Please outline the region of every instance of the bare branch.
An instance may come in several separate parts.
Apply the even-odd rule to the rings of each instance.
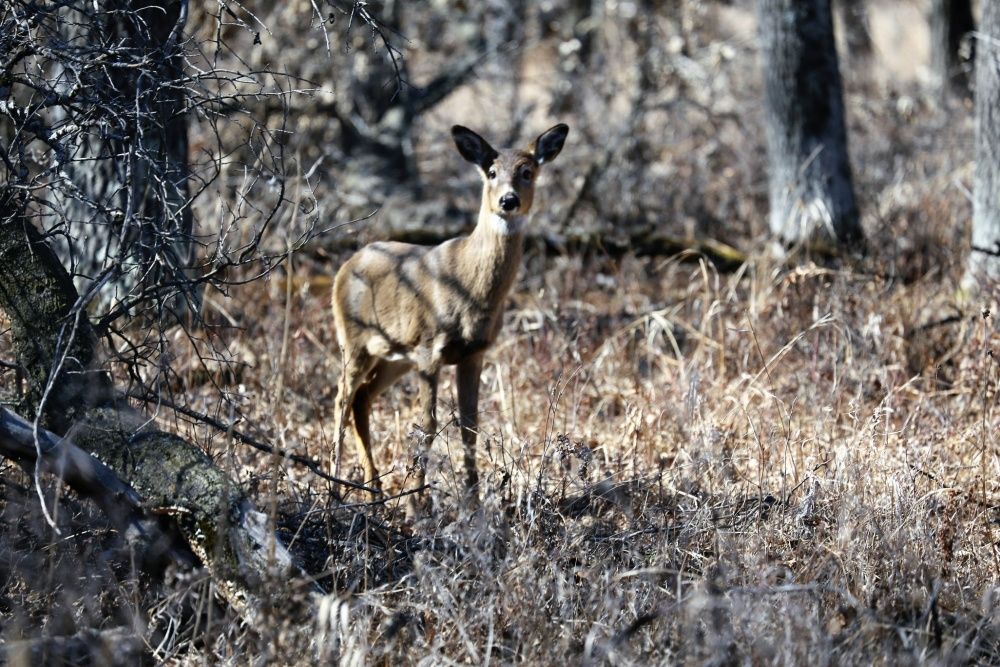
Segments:
[[[26,466],[36,467],[62,480],[82,496],[93,499],[124,536],[131,540],[158,541],[164,537],[157,526],[146,514],[139,495],[104,464],[71,442],[43,429],[36,429],[36,425],[5,408],[0,407],[0,455]],[[190,554],[175,544],[170,550],[172,559],[191,564]]]

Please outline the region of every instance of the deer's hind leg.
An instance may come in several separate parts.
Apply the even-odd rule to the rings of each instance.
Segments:
[[[334,474],[339,476],[341,466],[348,413],[354,402],[358,390],[363,384],[373,365],[373,361],[367,353],[362,350],[353,350],[342,346],[342,355],[343,363],[338,382],[338,387],[335,402],[335,449]],[[367,422],[364,427],[367,431]]]
[[[377,396],[394,383],[410,369],[409,363],[378,360],[370,372],[369,379],[357,389],[352,402],[353,423],[359,459],[364,471],[365,483],[377,489],[381,488],[379,476],[373,460],[370,429],[370,415],[372,403]]]

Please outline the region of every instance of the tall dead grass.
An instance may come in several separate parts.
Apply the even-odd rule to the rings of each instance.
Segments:
[[[786,264],[762,254],[733,274],[720,274],[704,261],[534,258],[508,313],[504,337],[489,356],[484,375],[479,462],[484,508],[473,513],[461,505],[461,464],[452,378],[445,374],[439,410],[443,426],[429,463],[434,507],[428,516],[408,516],[404,499],[344,511],[317,490],[316,480],[291,466],[278,470],[285,521],[330,592],[314,621],[321,654],[352,664],[529,662],[534,663],[765,662],[828,663],[996,661],[999,647],[994,617],[997,550],[995,315],[953,303],[953,276],[900,280],[877,247],[870,256],[836,265]],[[307,262],[291,305],[292,331],[284,375],[290,410],[269,423],[287,445],[318,458],[329,458],[331,381],[338,368],[324,300],[309,291]],[[376,453],[390,495],[407,489],[417,391],[407,381],[379,401],[372,419]],[[255,298],[240,311],[263,348],[243,390],[257,423],[268,424],[265,406],[281,338],[284,288],[275,284],[271,300]],[[237,470],[254,471],[253,454],[231,451]]]
[[[211,582],[199,573],[180,574],[171,597],[144,608],[144,592],[128,585],[127,556],[94,553],[79,533],[48,548],[40,521],[22,513],[32,496],[5,482],[6,529],[24,536],[9,544],[7,599],[25,636],[35,617],[58,637],[125,618],[159,641],[152,655],[165,661],[236,660],[254,653],[282,665],[334,658],[345,664],[775,662],[804,663],[995,662],[1000,656],[997,628],[997,369],[994,312],[953,299],[956,271],[900,278],[893,249],[875,247],[870,255],[833,266],[757,255],[737,272],[721,275],[702,259],[532,257],[506,317],[505,332],[484,370],[479,460],[484,507],[472,512],[461,504],[461,459],[452,376],[444,375],[438,415],[443,426],[429,462],[434,504],[428,515],[410,516],[405,497],[376,506],[326,485],[302,468],[235,445],[222,434],[181,423],[275,515],[284,536],[328,595],[305,614],[305,582],[279,582],[266,627],[240,628],[211,601]],[[255,341],[234,386],[234,404],[259,435],[301,454],[330,461],[332,395],[338,364],[331,335],[323,265],[302,257],[290,291],[284,279],[234,296],[225,309],[241,341]],[[417,390],[407,380],[379,400],[372,418],[375,453],[390,496],[409,488]],[[210,413],[219,404],[201,365],[179,358],[180,369],[190,364],[188,404]],[[110,563],[78,586],[64,602],[55,603],[77,559]],[[31,590],[28,569],[49,568],[49,589]]]

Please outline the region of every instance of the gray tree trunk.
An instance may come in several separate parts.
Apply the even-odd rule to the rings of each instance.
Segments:
[[[765,117],[769,159],[770,230],[785,244],[825,245],[838,242],[850,244],[860,241],[863,236],[853,190],[845,127],[842,87],[834,38],[830,0],[759,0],[759,26],[763,59],[765,90]]]
[[[976,30],[970,0],[931,0],[929,23],[931,34],[931,65],[937,85],[944,91],[951,89],[968,92],[968,65],[974,61],[974,48],[975,42],[971,40],[971,34]],[[963,48],[963,43],[968,44],[968,49]]]
[[[71,60],[65,59],[59,64],[62,88],[69,90],[81,84],[115,92],[116,100],[128,113],[123,118],[137,121],[132,127],[124,119],[111,119],[105,131],[84,133],[63,170],[74,187],[53,189],[53,201],[58,216],[54,221],[54,248],[72,275],[81,294],[109,267],[118,266],[114,275],[103,283],[95,302],[103,309],[149,288],[172,308],[179,307],[177,289],[162,286],[183,277],[193,258],[193,223],[189,199],[188,144],[180,30],[186,17],[178,0],[134,0],[122,2],[119,14],[102,13],[99,20],[83,14],[84,10],[66,8],[60,27],[64,40],[84,52],[104,46],[130,54],[137,66],[82,70]],[[187,297],[196,301],[198,296],[190,292]]]
[[[1000,0],[983,0],[975,67],[975,166],[973,202],[972,248],[963,285],[967,288],[977,291],[991,288],[1000,278]]]

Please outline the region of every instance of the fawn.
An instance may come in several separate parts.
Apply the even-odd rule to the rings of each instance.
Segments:
[[[451,133],[461,157],[477,166],[484,184],[477,224],[469,236],[452,239],[433,247],[396,242],[378,242],[367,245],[347,260],[336,273],[333,290],[333,315],[343,363],[335,404],[336,465],[339,469],[349,409],[353,414],[354,433],[367,484],[381,489],[372,455],[369,419],[372,400],[411,369],[417,370],[422,408],[422,448],[426,451],[435,435],[438,375],[441,365],[456,365],[459,418],[468,488],[473,494],[478,483],[475,459],[479,383],[484,351],[495,341],[501,325],[503,306],[520,265],[525,227],[532,204],[539,168],[559,155],[570,128],[560,123],[540,135],[526,150],[496,150],[475,132],[456,124]],[[418,486],[424,486],[423,452],[417,455]]]

